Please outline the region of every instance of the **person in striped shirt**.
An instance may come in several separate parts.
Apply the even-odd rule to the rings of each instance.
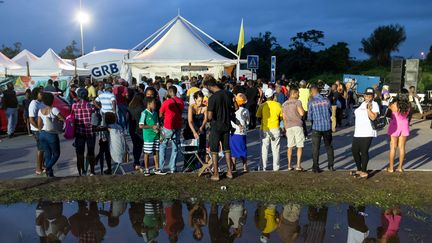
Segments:
[[[106,113],[107,112],[112,112],[116,113],[116,99],[113,93],[112,92],[112,87],[110,84],[106,84],[105,87],[105,91],[96,98],[94,102],[95,106],[99,109],[101,109],[102,114]]]
[[[332,144],[331,116],[331,106],[329,100],[321,95],[317,86],[312,86],[310,90],[311,90],[311,96],[310,100],[308,104],[308,118],[312,123],[312,147],[313,167],[312,169],[314,173],[319,173],[323,171],[319,167],[319,153],[321,142],[321,137],[323,138],[325,145],[327,153],[328,159],[328,168],[331,172],[335,170],[333,166],[334,162],[334,152]]]

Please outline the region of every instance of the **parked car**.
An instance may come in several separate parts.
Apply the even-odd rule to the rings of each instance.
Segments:
[[[71,107],[69,103],[62,97],[58,95],[60,94],[53,92],[52,92],[54,95],[54,99],[53,106],[60,110],[60,114],[61,114],[65,117],[69,115],[71,111]],[[24,114],[24,108],[21,104],[25,97],[25,93],[23,92],[17,92],[17,97],[19,105],[18,112],[18,122],[15,131],[19,132],[20,131],[26,131],[26,127],[23,114]],[[6,133],[7,131],[7,123],[6,111],[2,108],[0,108],[0,133]]]

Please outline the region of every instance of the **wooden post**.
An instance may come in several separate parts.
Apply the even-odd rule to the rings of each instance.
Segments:
[[[78,77],[77,72],[77,63],[75,58],[73,61],[73,63],[75,68],[74,69],[74,73],[75,77]]]

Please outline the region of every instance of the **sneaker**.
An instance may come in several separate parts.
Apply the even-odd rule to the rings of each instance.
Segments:
[[[159,175],[165,175],[168,173],[163,172],[160,170],[156,170],[155,169],[154,174]]]
[[[172,170],[171,170],[166,173],[168,174],[174,174],[176,172]]]
[[[146,177],[151,175],[149,170],[147,169],[145,170],[144,171],[144,176],[146,176]]]

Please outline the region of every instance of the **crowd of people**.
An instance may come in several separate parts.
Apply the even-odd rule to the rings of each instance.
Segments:
[[[301,223],[302,206],[295,203],[286,203],[281,208],[273,204],[258,203],[254,212],[247,211],[245,201],[237,201],[224,204],[220,206],[214,202],[207,206],[193,198],[183,203],[178,200],[165,201],[149,200],[142,202],[128,204],[122,201],[111,201],[101,205],[93,201],[77,201],[77,211],[70,214],[63,209],[63,202],[39,201],[36,210],[36,232],[42,242],[51,241],[63,241],[70,233],[81,242],[100,242],[107,238],[109,230],[119,227],[122,221],[129,219],[132,232],[136,233],[136,237],[143,238],[144,242],[156,242],[163,239],[162,233],[166,235],[171,243],[182,241],[188,238],[192,238],[196,241],[202,241],[208,237],[211,242],[234,242],[245,237],[250,239],[250,230],[247,221],[248,217],[252,218],[259,235],[256,242],[271,242],[279,238],[283,242],[293,242],[297,241],[315,243],[323,242],[330,237],[326,228],[329,208],[325,206],[321,207],[308,206],[307,211],[307,219],[306,223]],[[346,242],[365,242],[369,243],[380,242],[399,242],[399,232],[402,215],[400,207],[387,208],[380,213],[381,217],[372,217],[380,220],[375,234],[370,224],[370,220],[366,220],[367,215],[365,206],[350,206],[346,209],[347,235]],[[107,225],[103,223],[103,217],[107,217]],[[185,232],[191,232],[192,236],[187,236]],[[206,227],[209,235],[205,237]],[[183,215],[184,207],[188,212]],[[122,226],[123,233],[128,231]]]
[[[313,172],[320,173],[319,152],[322,139],[327,153],[329,171],[335,171],[334,163],[333,132],[346,126],[355,126],[352,144],[352,153],[357,169],[352,175],[359,178],[368,178],[369,149],[377,131],[373,121],[385,115],[389,121],[388,132],[390,147],[388,172],[393,173],[397,149],[399,154],[398,172],[403,172],[403,164],[405,157],[405,144],[409,135],[409,123],[413,110],[412,99],[415,95],[415,88],[404,89],[395,97],[391,97],[387,86],[366,88],[361,102],[354,91],[355,80],[345,83],[338,81],[329,86],[320,80],[314,84],[303,81],[280,80],[274,83],[259,79],[255,81],[245,80],[236,82],[226,77],[216,81],[212,76],[184,77],[179,80],[168,77],[142,78],[139,82],[134,78],[129,82],[123,79],[114,77],[95,82],[75,79],[71,82],[67,91],[61,91],[70,103],[78,171],[79,175],[96,175],[95,166],[99,161],[102,174],[112,174],[112,163],[118,164],[128,160],[129,150],[125,136],[131,136],[134,169],[147,176],[153,174],[162,175],[178,172],[177,163],[181,141],[195,139],[199,157],[191,160],[192,164],[185,163],[182,171],[197,170],[210,172],[214,181],[219,181],[219,156],[223,155],[227,165],[226,178],[232,178],[238,161],[242,162],[244,172],[248,172],[247,132],[259,126],[261,141],[261,164],[258,169],[278,171],[280,167],[280,149],[281,139],[287,138],[288,170],[302,171],[302,157],[305,141],[310,140],[312,145]],[[39,87],[26,91],[25,113],[36,141],[38,150],[37,155],[36,174],[54,175],[52,168],[60,156],[59,135],[62,131],[61,125],[66,119],[53,104],[53,92],[58,92],[58,87],[52,86],[52,80],[47,87]],[[8,114],[16,112],[17,102],[13,95],[13,85],[9,84],[3,99]],[[9,134],[13,136],[14,117],[9,115],[11,121]],[[168,146],[171,145],[171,154],[165,167]],[[292,165],[293,149],[296,148],[296,162]],[[268,165],[269,148],[272,154],[272,165]],[[99,145],[99,153],[95,154],[96,141]],[[153,154],[153,167],[149,164]]]

